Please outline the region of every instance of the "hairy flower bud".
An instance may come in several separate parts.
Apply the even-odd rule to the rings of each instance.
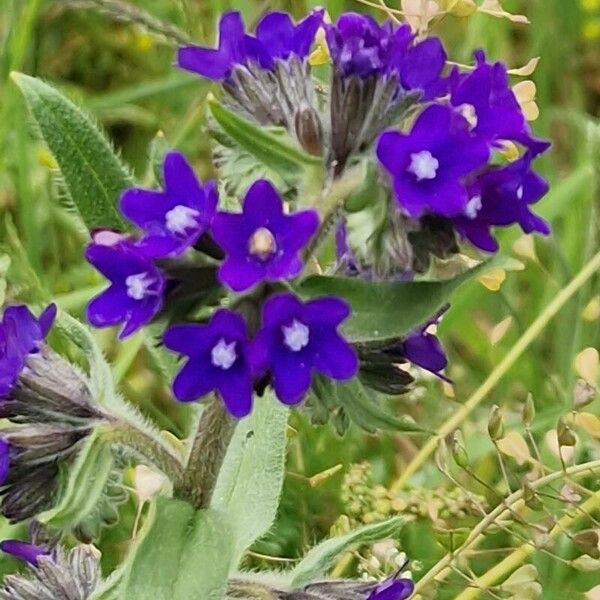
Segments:
[[[28,355],[25,367],[7,397],[0,401],[0,412],[14,425],[1,431],[2,448],[8,459],[8,469],[0,493],[3,497],[1,511],[9,520],[16,522],[31,518],[52,504],[57,490],[60,465],[73,460],[81,444],[97,424],[110,418],[94,402],[90,389],[80,373],[72,366],[46,346],[42,346],[39,353]]]
[[[80,545],[69,551],[59,548],[49,554],[40,554],[26,573],[17,575],[7,575],[0,590],[0,600],[36,600],[44,598],[55,600],[88,600],[99,585],[101,578],[98,550],[91,546]]]

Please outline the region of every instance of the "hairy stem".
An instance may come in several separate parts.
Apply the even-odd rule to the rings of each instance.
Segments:
[[[481,403],[496,386],[502,378],[529,347],[561,309],[600,268],[600,251],[590,261],[568,285],[561,290],[521,337],[505,357],[492,372],[486,380],[474,393],[465,404],[448,419],[435,436],[430,439],[415,457],[407,466],[401,477],[393,485],[393,490],[398,490],[406,486],[411,478],[435,452],[438,446],[439,440],[443,439],[457,429],[461,424]]]
[[[183,464],[173,450],[169,449],[166,443],[162,443],[147,433],[127,423],[119,423],[115,425],[106,426],[100,433],[101,437],[106,443],[121,445],[131,450],[164,473],[175,486],[179,485],[183,476]]]
[[[221,401],[213,395],[207,402],[200,419],[180,486],[176,486],[175,493],[176,497],[186,500],[198,509],[206,508],[209,504],[217,479],[218,474],[235,429],[235,422],[227,412]]]
[[[534,552],[536,549],[535,545],[531,543],[524,543],[498,564],[483,575],[472,582],[472,587],[464,591],[455,598],[455,600],[471,600],[478,597],[481,593],[504,579],[523,564]],[[549,534],[550,539],[553,539],[570,527],[574,526],[578,521],[587,517],[587,513],[597,510],[600,506],[600,490],[593,495],[581,507],[579,512],[572,514],[567,514],[559,520]]]
[[[519,490],[511,495],[493,510],[473,529],[465,542],[456,550],[443,558],[418,581],[415,592],[417,593],[435,579],[444,579],[457,556],[478,546],[484,539],[486,530],[493,524],[504,520],[520,510],[523,504],[523,490]],[[568,476],[575,477],[591,473],[600,468],[600,459],[568,468],[564,471],[557,471],[543,477],[534,482],[530,486],[532,490],[536,491],[556,481]],[[531,546],[533,552],[536,546],[532,543],[523,546]]]

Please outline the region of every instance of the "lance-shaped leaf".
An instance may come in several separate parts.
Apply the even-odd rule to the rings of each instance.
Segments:
[[[73,103],[54,88],[40,80],[20,73],[13,73],[12,78],[20,89],[43,138],[57,161],[71,199],[88,229],[108,228],[124,230],[127,226],[117,210],[117,202],[121,192],[132,185],[132,179],[107,140],[90,118]]]
[[[37,517],[39,521],[53,528],[60,529],[69,529],[78,525],[91,515],[101,500],[110,476],[113,466],[113,458],[110,448],[94,433],[88,438],[80,451],[74,464],[69,468],[60,498],[56,506]]]
[[[271,391],[266,391],[264,398],[258,398],[251,416],[239,423],[221,469],[212,500],[211,507],[224,513],[235,535],[234,558],[236,566],[245,550],[255,541],[266,533],[272,525],[277,513],[284,475],[287,425],[289,410],[276,400]]]
[[[251,122],[226,108],[216,100],[213,95],[208,97],[208,104],[212,115],[224,132],[251,154],[266,165],[284,174],[322,165],[322,160],[306,153],[293,143],[287,136],[279,135],[265,127]]]
[[[413,419],[407,416],[396,416],[385,410],[379,403],[382,399],[378,394],[369,390],[356,378],[348,382],[338,383],[336,392],[340,403],[352,421],[367,431],[374,432],[378,430],[396,431],[408,433],[416,433],[426,431],[417,425]]]
[[[372,542],[392,537],[397,535],[406,522],[405,517],[396,517],[377,523],[368,525],[344,535],[326,540],[309,551],[305,557],[290,574],[290,585],[295,588],[304,586],[317,580],[326,574],[339,556],[353,547],[359,544]]]
[[[300,295],[306,298],[314,298],[326,295],[334,295],[345,299],[352,307],[352,315],[342,327],[342,331],[350,342],[381,342],[398,339],[425,322],[443,306],[447,303],[451,294],[462,284],[476,276],[482,275],[488,269],[502,266],[507,260],[503,257],[499,257],[483,263],[452,279],[444,281],[384,282],[370,281],[358,278],[314,275],[305,279],[298,288]]]
[[[118,596],[119,600],[147,600],[151,598],[175,600],[188,600],[193,599],[220,600],[224,598],[228,578],[232,569],[233,541],[225,516],[213,510],[196,511],[190,504],[182,501],[160,497],[152,505],[139,541],[128,558]]]

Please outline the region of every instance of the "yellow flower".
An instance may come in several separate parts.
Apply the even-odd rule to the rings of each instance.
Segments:
[[[583,27],[582,34],[585,39],[590,40],[595,40],[600,38],[600,19],[594,19],[587,22]]]

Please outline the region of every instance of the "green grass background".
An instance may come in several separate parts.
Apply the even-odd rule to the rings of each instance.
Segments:
[[[161,130],[169,145],[185,150],[203,177],[211,174],[208,139],[203,128],[206,116],[205,97],[211,86],[174,68],[174,46],[140,26],[118,22],[103,14],[55,0],[4,0],[0,6],[0,244],[13,260],[8,276],[7,300],[35,300],[37,285],[52,292],[63,306],[78,315],[101,281],[81,259],[85,236],[63,203],[60,183],[53,172],[53,159],[31,131],[19,92],[8,77],[12,69],[48,79],[96,117],[141,179],[149,167],[149,146]],[[490,57],[520,68],[534,55],[542,58],[535,75],[541,116],[534,126],[538,135],[552,138],[555,147],[538,165],[553,187],[538,209],[552,223],[554,236],[535,240],[536,260],[524,258],[525,270],[510,274],[499,292],[494,293],[475,282],[460,292],[440,331],[450,355],[455,399],[448,398],[437,381],[422,381],[423,397],[399,399],[396,410],[411,413],[429,428],[436,429],[491,371],[540,312],[599,249],[597,177],[600,133],[596,122],[600,103],[600,3],[592,0],[527,0],[505,2],[506,8],[528,15],[532,25],[524,26],[481,15],[466,19],[447,18],[435,31],[445,38],[451,59],[465,64],[475,48],[484,47]],[[387,485],[395,480],[422,441],[395,435],[369,436],[354,430],[341,440],[327,427],[314,429],[297,415],[290,446],[289,471],[281,513],[272,534],[257,546],[256,552],[277,558],[294,559],[326,534],[344,509],[340,497],[340,483],[350,463],[370,460],[376,480]],[[583,319],[583,310],[600,292],[600,280],[596,277],[565,307],[491,393],[484,407],[465,423],[467,447],[480,477],[495,485],[500,473],[486,433],[487,405],[495,403],[505,408],[510,423],[518,424],[518,411],[530,391],[537,407],[536,430],[540,440],[568,408],[575,379],[574,358],[583,348],[600,345],[600,319]],[[168,430],[180,435],[186,431],[187,411],[172,402],[136,339],[116,346],[112,332],[100,332],[101,342],[116,364],[127,395]],[[218,15],[227,8],[240,9],[251,24],[267,9],[286,8],[299,17],[318,2],[298,0],[138,0],[135,4],[155,16],[172,23],[196,41],[211,42]],[[582,592],[600,582],[600,575],[582,575],[540,554],[536,558],[545,590],[543,598],[583,597]],[[404,542],[406,551],[427,569],[442,553],[431,539],[431,531],[414,529]],[[123,523],[104,535],[105,567],[110,568],[125,551],[132,518],[125,510]],[[429,487],[443,483],[432,461],[414,477],[414,485]],[[323,0],[332,18],[344,10],[369,10],[354,0]],[[511,254],[520,233],[511,229],[500,234],[504,251]],[[510,316],[511,324],[502,340],[492,343],[491,329]],[[342,468],[313,487],[305,479],[337,465]],[[553,549],[557,554],[572,555],[573,546],[566,538]],[[449,598],[462,584],[454,580],[442,595]],[[253,566],[278,565],[277,560],[254,560]],[[587,444],[589,455],[600,454],[598,445]],[[589,412],[599,412],[596,402]]]

